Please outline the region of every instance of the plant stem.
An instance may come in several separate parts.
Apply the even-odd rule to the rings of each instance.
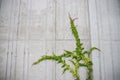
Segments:
[[[75,75],[72,76],[75,76],[75,80],[80,80],[80,76],[78,70],[79,72],[79,63],[76,59],[76,63],[74,67],[75,67]]]
[[[93,78],[93,71],[92,66],[91,64],[88,68],[88,76],[86,80],[92,80]]]

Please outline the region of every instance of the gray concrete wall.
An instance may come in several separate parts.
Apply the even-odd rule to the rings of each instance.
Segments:
[[[60,65],[56,65],[56,63],[52,61],[48,61],[32,67],[32,63],[37,60],[40,56],[47,54],[52,54],[53,52],[57,54],[59,54],[63,53],[65,49],[72,50],[74,50],[75,46],[74,40],[72,35],[71,34],[69,22],[68,13],[70,13],[72,17],[76,17],[78,18],[75,23],[76,23],[79,34],[86,49],[88,49],[92,46],[96,46],[101,49],[102,53],[96,52],[94,52],[92,56],[94,67],[93,65],[94,71],[94,80],[119,80],[120,78],[120,70],[119,72],[120,67],[120,63],[119,58],[120,54],[120,36],[119,38],[120,32],[119,33],[120,27],[120,1],[118,0],[1,0],[0,3],[0,59],[0,80],[73,80],[73,78],[71,74],[67,72],[63,75],[62,74],[62,70],[60,67]],[[80,70],[82,80],[85,80],[86,76],[86,71],[83,67]]]

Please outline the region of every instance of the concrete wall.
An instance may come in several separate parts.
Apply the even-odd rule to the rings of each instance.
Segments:
[[[0,80],[73,80],[73,78],[71,74],[67,72],[63,75],[62,74],[62,70],[60,67],[60,65],[56,65],[56,63],[52,61],[48,61],[32,67],[32,63],[37,60],[40,56],[47,54],[52,54],[53,52],[57,54],[59,54],[63,53],[65,49],[70,50],[74,50],[75,46],[74,40],[72,35],[71,34],[69,22],[68,13],[70,13],[72,17],[78,18],[75,23],[76,23],[79,34],[86,49],[88,49],[92,46],[95,46],[101,49],[102,53],[96,52],[94,52],[92,56],[94,67],[93,65],[94,71],[94,80],[119,80],[120,78],[120,63],[119,58],[120,54],[120,36],[119,38],[120,32],[119,33],[120,27],[120,1],[118,0],[0,0]],[[82,80],[85,80],[86,76],[86,71],[83,67],[80,70]]]

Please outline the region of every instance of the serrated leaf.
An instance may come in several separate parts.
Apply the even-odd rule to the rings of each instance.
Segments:
[[[66,67],[63,71],[63,74],[69,69],[67,68]]]
[[[61,67],[63,67],[61,68],[65,67],[65,65],[64,63]]]
[[[73,52],[66,50],[64,50],[65,52],[69,54],[73,54]]]
[[[100,51],[101,50],[95,47],[91,47],[93,48],[90,48],[90,51],[96,50]]]
[[[75,62],[72,60],[68,60],[71,62],[72,62],[73,65],[75,65]]]
[[[79,63],[79,66],[86,67],[87,67],[87,65],[83,63]]]
[[[88,53],[89,57],[90,55],[92,52],[92,51],[96,50],[100,51],[101,50],[95,47],[94,47],[90,48],[90,49]]]
[[[60,59],[57,63],[58,63],[58,64],[62,62]]]

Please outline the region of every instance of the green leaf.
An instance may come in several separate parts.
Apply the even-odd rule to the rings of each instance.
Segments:
[[[90,61],[86,64],[90,65],[93,65],[92,61]]]
[[[61,68],[65,67],[65,65],[64,63],[61,67],[63,67]]]
[[[90,48],[90,51],[96,50],[100,51],[101,50],[95,47],[91,47],[93,48]]]
[[[101,50],[95,47],[94,47],[90,48],[90,49],[88,53],[88,56],[91,56],[89,55],[93,52],[92,51],[96,50],[100,51]]]
[[[64,74],[68,69],[69,68],[64,68],[63,73]]]
[[[74,65],[75,65],[75,62],[72,60],[68,60]]]
[[[73,54],[73,52],[67,50],[63,50],[68,54]]]
[[[88,54],[88,51],[84,51],[83,54]]]
[[[79,66],[82,67],[87,67],[87,65],[83,63],[79,63]]]

